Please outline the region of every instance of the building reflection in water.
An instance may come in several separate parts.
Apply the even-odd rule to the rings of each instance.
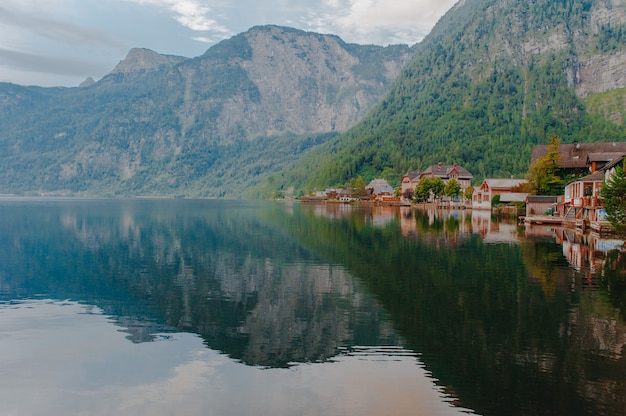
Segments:
[[[538,225],[526,226],[525,238],[537,241],[555,242],[561,246],[563,255],[575,276],[581,278],[584,283],[583,286],[594,286],[594,278],[607,267],[607,261],[610,253],[616,251],[624,251],[624,240],[611,236],[606,236],[593,232],[582,233],[580,230],[569,228]]]
[[[375,227],[384,227],[398,221],[402,235],[439,243],[445,240],[452,246],[472,235],[479,235],[484,243],[508,243],[519,244],[526,240],[556,243],[562,246],[563,256],[577,272],[592,275],[599,273],[605,265],[607,255],[611,250],[624,250],[624,241],[614,237],[602,236],[596,233],[583,233],[574,229],[541,225],[532,225],[520,226],[514,219],[508,220],[494,219],[489,211],[481,210],[417,209],[411,207],[379,206],[354,206],[347,204],[322,204],[312,206],[314,215],[332,220],[349,219],[356,216]]]

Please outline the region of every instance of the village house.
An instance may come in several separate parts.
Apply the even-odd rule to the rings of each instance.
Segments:
[[[438,164],[432,165],[425,170],[419,173],[414,171],[407,172],[402,178],[402,196],[406,195],[407,190],[414,191],[419,184],[420,180],[427,177],[430,178],[440,178],[446,185],[451,179],[455,179],[459,184],[461,189],[461,193],[463,193],[470,187],[473,176],[468,170],[456,164],[450,165],[445,165],[439,162]]]
[[[461,191],[462,193],[471,186],[472,174],[464,168],[456,164],[450,165],[443,165],[441,162],[436,165],[432,165],[420,173],[418,179],[420,180],[427,177],[432,178],[440,178],[446,185],[451,179],[455,179],[460,185]]]
[[[597,143],[583,143],[563,144],[559,145],[558,151],[559,155],[559,169],[561,173],[581,176],[598,171],[615,161],[618,158],[626,155],[626,142],[601,142]],[[538,145],[533,148],[531,159],[531,164],[547,154],[549,145]]]
[[[603,164],[601,169],[567,184],[564,191],[564,198],[557,208],[564,217],[577,222],[593,223],[605,220],[604,210],[601,198],[601,191],[605,182],[615,171],[615,167],[623,162],[625,155],[616,156],[616,159],[607,164]]]
[[[337,194],[336,199],[343,202],[349,202],[353,200],[352,194],[351,194],[350,190],[342,188],[338,190]]]
[[[365,186],[365,188],[368,192],[373,200],[380,202],[393,202],[397,199],[394,195],[394,188],[384,179],[375,179]]]
[[[409,171],[402,177],[401,184],[401,194],[403,197],[410,191],[409,193],[413,193],[419,182],[419,173],[414,171]]]
[[[541,215],[556,215],[557,204],[559,197],[557,196],[535,195],[528,195],[526,198],[526,215],[529,216],[538,214]]]
[[[567,184],[564,190],[564,195],[560,197],[556,207],[557,214],[581,227],[585,227],[588,223],[593,227],[600,227],[599,223],[604,220],[604,211],[601,198],[601,190],[606,179],[613,173],[616,166],[622,162],[626,156],[626,142],[602,142],[600,143],[584,143],[564,144],[559,146],[559,169],[562,174],[578,175],[582,177]],[[532,162],[547,154],[548,146],[535,146],[532,153]]]
[[[492,201],[495,196],[499,194],[500,202],[508,204],[515,202],[524,202],[528,193],[519,192],[520,187],[527,182],[525,179],[485,179],[479,187],[475,188],[472,197],[472,209],[486,209],[491,210],[492,206]]]
[[[325,196],[329,199],[338,199],[338,195],[340,191],[340,189],[336,188],[327,188],[324,192]]]

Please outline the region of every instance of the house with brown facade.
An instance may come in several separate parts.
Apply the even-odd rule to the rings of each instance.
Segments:
[[[608,164],[603,164],[601,169],[594,171],[590,174],[569,183],[565,186],[564,197],[563,201],[559,205],[559,210],[565,218],[579,222],[591,223],[604,220],[604,210],[601,198],[601,191],[605,182],[615,171],[615,167],[623,162],[625,155],[620,155]]]
[[[403,197],[407,195],[407,191],[413,192],[417,186],[419,182],[419,172],[413,171],[409,171],[402,177],[401,184],[401,194]]]
[[[466,169],[456,164],[450,165],[446,165],[439,163],[436,165],[432,165],[420,173],[418,179],[420,180],[427,177],[432,178],[440,178],[446,185],[451,179],[455,179],[460,184],[461,192],[465,192],[466,189],[471,186],[471,182],[473,175]]]
[[[492,206],[492,200],[496,195],[500,195],[500,201],[503,203],[524,202],[528,194],[519,191],[520,187],[527,182],[525,179],[485,179],[481,185],[475,188],[472,197],[472,209],[486,209],[491,210]]]
[[[581,177],[565,185],[564,194],[557,204],[558,215],[583,227],[588,224],[598,223],[604,219],[604,212],[601,197],[601,190],[607,178],[615,171],[615,167],[624,161],[626,154],[626,142],[601,142],[597,143],[585,143],[563,144],[558,148],[560,170],[565,173],[577,175]],[[532,162],[547,154],[548,146],[535,146],[532,153]]]
[[[559,198],[558,196],[536,195],[528,195],[526,198],[526,216],[537,215],[556,215],[557,205]]]
[[[598,142],[594,143],[583,143],[563,144],[559,145],[558,151],[559,155],[559,170],[568,174],[573,174],[581,176],[598,171],[610,164],[617,158],[622,157],[626,154],[626,142]],[[533,148],[531,159],[531,164],[548,153],[549,145],[538,145]]]
[[[437,163],[439,164],[429,166],[428,168],[420,172],[411,171],[402,176],[402,195],[405,195],[406,191],[409,190],[414,191],[423,177],[424,178],[440,178],[446,185],[451,179],[455,179],[459,184],[461,189],[461,193],[463,193],[470,187],[473,176],[468,170],[456,164],[448,165]]]

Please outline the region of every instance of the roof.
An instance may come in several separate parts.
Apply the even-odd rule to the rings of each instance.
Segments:
[[[492,189],[510,189],[521,185],[528,182],[524,179],[485,179],[484,182]]]
[[[379,195],[385,193],[393,194],[394,190],[385,179],[374,179],[364,188],[368,189],[372,189],[374,194]]]
[[[403,175],[403,177],[408,177],[411,181],[415,181],[419,177],[419,173],[415,171],[410,171]]]
[[[617,154],[626,155],[626,142],[598,142],[596,143],[585,143],[563,144],[559,145],[560,164],[562,168],[584,168],[588,166],[588,160],[595,161],[609,161],[606,159],[596,159],[598,154]],[[538,145],[533,148],[531,159],[531,163],[544,156],[548,153],[548,149],[549,145]],[[589,154],[594,154],[593,159],[589,159]]]
[[[436,164],[438,165],[432,165],[423,171],[419,175],[420,177],[432,175],[432,176],[439,177],[443,179],[447,179],[451,173],[456,170],[460,179],[472,179],[473,175],[466,169],[456,164],[450,165]]]
[[[626,153],[618,152],[604,152],[602,153],[588,153],[587,158],[588,162],[611,162],[611,161],[623,159]]]
[[[500,195],[500,201],[503,202],[523,202],[527,199],[528,193],[506,193]]]
[[[558,199],[558,196],[536,195],[528,195],[526,199],[527,202],[532,203],[557,203]]]
[[[343,189],[341,189],[338,190],[337,195],[341,197],[350,197],[351,195],[351,194],[350,190],[341,188]]]
[[[569,184],[579,182],[600,182],[604,181],[607,171],[619,164],[624,160],[624,155],[620,155],[620,156],[610,161],[603,166],[595,172],[583,177],[579,178],[568,183]]]
[[[573,181],[569,182],[571,185],[571,183],[580,182],[603,182],[605,177],[605,173],[607,173],[603,170],[600,170],[581,178],[579,178]]]

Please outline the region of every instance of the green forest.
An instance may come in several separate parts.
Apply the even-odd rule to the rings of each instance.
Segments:
[[[446,164],[457,163],[472,172],[476,183],[487,177],[524,177],[529,169],[532,146],[549,143],[551,137],[559,138],[563,143],[625,140],[626,127],[607,119],[610,102],[623,114],[623,90],[579,97],[570,79],[578,61],[590,55],[624,47],[624,28],[608,25],[590,26],[590,14],[595,1],[542,1],[531,2],[468,1],[443,17],[430,35],[415,47],[415,55],[386,99],[362,122],[335,140],[321,146],[291,165],[283,174],[283,186],[293,186],[305,192],[347,182],[351,178],[361,175],[367,181],[391,169],[398,177],[410,170],[421,170],[439,162]],[[563,39],[563,44],[543,52],[523,52],[523,44],[547,42],[552,35]]]

